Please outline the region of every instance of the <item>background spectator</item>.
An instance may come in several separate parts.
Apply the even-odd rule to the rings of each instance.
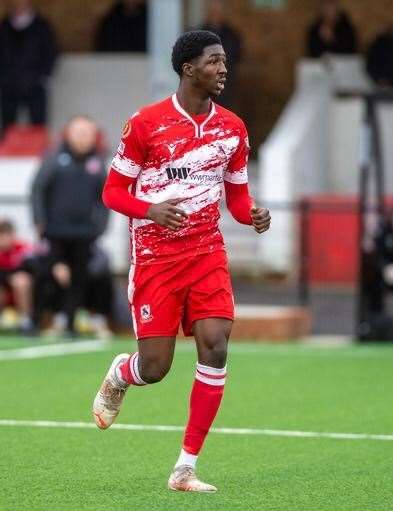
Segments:
[[[63,335],[67,328],[67,316],[65,312],[67,305],[67,296],[71,283],[71,269],[66,263],[53,260],[50,244],[44,241],[41,245],[41,250],[36,256],[34,262],[36,281],[34,301],[36,324],[43,324],[42,318],[45,312],[50,312],[52,316],[52,325],[45,333],[51,336]],[[82,308],[76,316],[74,326],[78,333],[92,334],[102,338],[109,338],[112,334],[108,325],[108,318],[112,318],[113,288],[111,271],[107,254],[95,243],[91,245],[87,263],[87,278],[86,291]]]
[[[71,281],[66,290],[65,312],[67,316],[67,329],[70,334],[74,335],[74,318],[76,310],[84,304],[87,286],[87,266],[92,244],[104,231],[107,224],[108,212],[101,200],[101,194],[106,175],[106,166],[97,149],[98,131],[94,122],[85,116],[77,116],[70,121],[65,132],[65,141],[59,150],[44,160],[33,183],[32,197],[34,222],[40,235],[48,239],[50,246],[50,257],[52,264],[63,263],[69,268]]]
[[[34,326],[32,320],[32,299],[33,279],[28,269],[28,260],[31,253],[31,248],[29,244],[16,238],[14,225],[8,220],[2,218],[0,221],[0,309],[4,309],[7,305],[13,304],[18,314],[16,326],[24,333],[34,333]]]
[[[46,88],[48,79],[53,69],[57,52],[54,36],[51,28],[46,20],[35,12],[32,6],[31,0],[12,0],[10,14],[0,23],[0,77],[2,129],[4,130],[11,124],[16,123],[19,107],[23,105],[27,107],[31,124],[45,124],[47,120],[47,101]]]
[[[377,84],[381,86],[393,87],[393,25],[389,25],[382,29],[371,44],[367,52],[366,61],[367,72],[374,81]]]
[[[354,54],[357,50],[357,35],[350,19],[346,12],[340,9],[338,0],[323,0],[321,4],[321,13],[312,24],[309,29],[307,37],[307,52],[310,57],[317,58],[321,57],[324,53],[343,54]]]
[[[227,58],[227,70],[228,72],[226,85],[222,94],[217,98],[217,102],[224,106],[230,107],[233,99],[233,94],[236,77],[236,69],[241,57],[241,39],[239,34],[232,26],[227,23],[224,7],[224,2],[221,0],[209,0],[207,3],[207,11],[205,23],[199,28],[211,31],[217,34],[221,39]]]
[[[141,0],[121,0],[116,2],[102,20],[97,31],[95,47],[96,51],[111,52],[146,52],[147,22],[147,11],[145,1]]]

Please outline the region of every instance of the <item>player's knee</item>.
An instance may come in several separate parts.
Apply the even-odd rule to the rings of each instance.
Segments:
[[[71,281],[71,271],[68,265],[67,265],[63,263],[57,263],[53,266],[52,270],[52,274],[56,282],[62,287],[67,287],[70,285]]]
[[[152,360],[148,360],[141,363],[139,370],[140,370],[140,375],[143,380],[144,381],[149,384],[157,383],[164,379],[170,368],[167,364],[163,364],[158,361]]]
[[[25,291],[30,289],[32,284],[32,279],[30,275],[28,273],[24,272],[18,272],[14,274],[13,274],[10,279],[10,283],[11,287],[15,290]]]
[[[210,336],[208,340],[204,344],[203,353],[202,355],[204,360],[200,360],[201,363],[212,367],[224,367],[226,362],[227,356],[227,338],[224,333],[217,333],[216,335]]]

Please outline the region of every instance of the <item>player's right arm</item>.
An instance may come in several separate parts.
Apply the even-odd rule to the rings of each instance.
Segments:
[[[135,178],[129,178],[119,173],[115,169],[111,168],[103,190],[102,196],[104,204],[109,208],[130,218],[149,219],[158,224],[169,228],[172,230],[176,230],[180,228],[184,220],[187,216],[182,210],[174,206],[170,201],[157,204],[153,204],[139,199],[134,196],[131,191],[136,180]]]
[[[169,201],[158,204],[153,204],[135,197],[132,191],[138,176],[142,169],[145,158],[145,147],[142,141],[147,139],[143,131],[144,127],[138,114],[128,121],[123,131],[123,135],[116,154],[111,165],[110,171],[105,183],[102,196],[104,204],[109,208],[130,218],[149,219],[158,224],[167,227],[172,230],[176,230],[181,227],[184,220],[187,216],[182,210]]]

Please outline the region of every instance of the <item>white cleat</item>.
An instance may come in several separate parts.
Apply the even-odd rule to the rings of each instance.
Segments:
[[[174,469],[174,470],[170,476],[168,483],[168,488],[173,491],[196,492],[212,493],[217,491],[216,487],[198,480],[194,468],[188,465],[182,465]]]
[[[122,402],[128,387],[129,386],[117,378],[116,372],[116,368],[131,356],[125,352],[115,357],[93,402],[93,414],[96,425],[101,429],[107,429],[112,425],[119,413]]]

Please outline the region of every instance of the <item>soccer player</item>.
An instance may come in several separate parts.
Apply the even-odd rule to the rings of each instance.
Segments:
[[[108,207],[130,218],[132,254],[128,294],[135,332],[138,342],[138,351],[132,354],[120,354],[114,360],[94,400],[93,411],[97,426],[105,430],[115,421],[128,386],[141,386],[158,382],[163,379],[171,367],[179,325],[182,324],[185,335],[195,337],[198,359],[193,387],[191,391],[189,417],[180,454],[168,482],[168,488],[178,491],[214,492],[216,487],[198,480],[195,473],[196,462],[205,439],[220,406],[226,377],[227,345],[234,317],[233,296],[223,239],[218,227],[220,195],[224,183],[227,207],[236,221],[253,227],[257,233],[262,233],[270,227],[270,216],[268,210],[255,207],[249,194],[247,182],[248,137],[244,124],[235,114],[215,104],[211,98],[219,95],[224,89],[226,77],[226,57],[219,36],[207,31],[190,31],[179,37],[173,48],[171,64],[181,79],[177,92],[163,101],[143,108],[131,117],[127,123],[103,191],[103,200]]]

